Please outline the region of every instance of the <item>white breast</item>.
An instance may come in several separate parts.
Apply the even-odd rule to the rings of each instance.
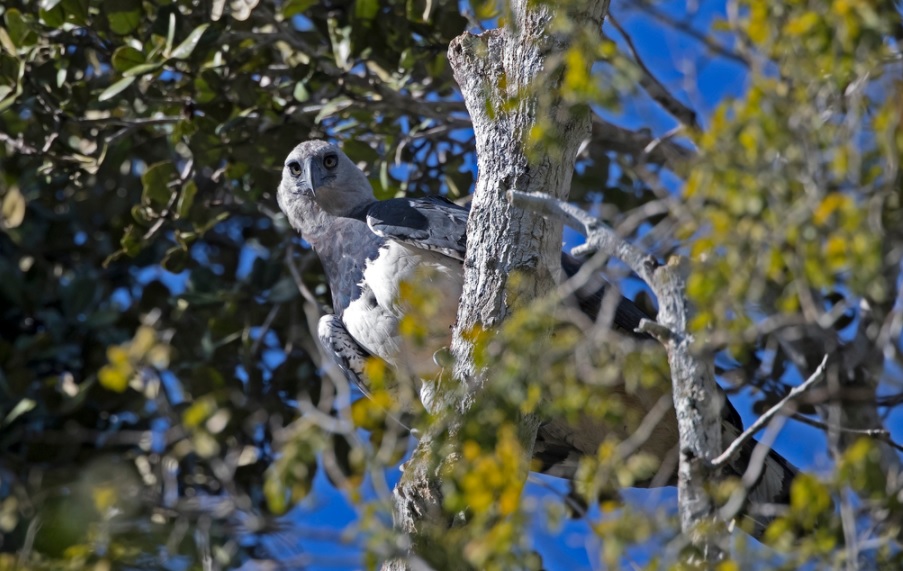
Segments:
[[[443,255],[389,241],[381,250],[376,259],[367,262],[362,283],[362,295],[351,303],[342,316],[350,334],[368,351],[380,357],[396,368],[406,372],[418,379],[430,379],[439,373],[439,367],[434,363],[433,354],[450,344],[452,327],[455,321],[462,285],[463,274],[460,262]]]

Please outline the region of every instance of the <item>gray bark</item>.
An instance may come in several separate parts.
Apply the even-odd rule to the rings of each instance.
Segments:
[[[450,411],[442,430],[455,431],[454,415],[467,411],[484,383],[491,382],[491,372],[476,370],[469,333],[476,330],[492,330],[514,309],[554,289],[560,269],[561,222],[513,207],[505,198],[509,189],[543,192],[560,199],[567,198],[579,145],[590,136],[591,116],[588,108],[570,109],[556,94],[562,72],[551,63],[568,48],[570,35],[553,34],[550,28],[554,14],[554,4],[512,0],[508,26],[476,35],[466,33],[452,41],[448,57],[474,125],[479,174],[468,224],[468,243],[464,286],[451,350],[455,358],[455,381],[440,387],[440,381],[424,384],[422,400],[435,404],[432,411]],[[441,489],[442,464],[436,460],[432,435],[424,435],[396,488],[395,527],[407,533],[410,542],[399,547],[406,555],[387,562],[383,569],[413,568],[418,562],[410,556],[430,548],[431,540],[457,520],[443,513]],[[570,15],[578,30],[598,34],[609,0],[582,2]],[[539,115],[552,119],[549,130],[561,135],[556,145],[528,147],[529,134]],[[529,415],[520,419],[518,432],[524,451],[524,466],[528,466],[539,420]],[[518,273],[516,292],[509,284],[509,277]],[[445,464],[456,461],[453,456],[442,459]]]

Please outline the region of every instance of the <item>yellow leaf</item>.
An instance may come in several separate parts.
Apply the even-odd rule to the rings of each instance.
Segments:
[[[749,21],[747,27],[747,34],[751,41],[758,44],[764,43],[768,38],[769,31],[772,24],[768,16],[767,2],[756,2],[751,5]]]
[[[372,357],[367,359],[364,365],[364,376],[369,379],[371,384],[371,390],[377,390],[382,388],[385,386],[386,376],[386,362],[376,357]]]
[[[117,493],[115,487],[111,485],[103,485],[92,488],[92,497],[96,510],[103,515],[115,505],[117,498]]]
[[[825,197],[813,213],[813,221],[816,225],[821,226],[825,224],[830,216],[836,211],[843,210],[849,206],[852,200],[849,196],[838,192],[832,192]]]
[[[810,11],[793,18],[784,26],[784,33],[791,36],[801,36],[806,34],[813,30],[821,21],[821,16],[816,12]]]
[[[845,16],[852,11],[853,7],[853,2],[850,0],[834,0],[832,3],[832,9],[837,15],[841,16]]]
[[[846,256],[847,248],[846,240],[838,236],[832,236],[827,242],[825,246],[825,254],[830,258]]]
[[[748,126],[739,133],[738,141],[746,152],[747,159],[750,161],[755,161],[757,157],[758,144],[759,140],[759,130],[752,126]]]
[[[121,345],[115,345],[107,348],[107,359],[112,365],[121,366],[129,363],[129,358],[128,353]]]
[[[98,380],[103,387],[109,390],[121,393],[128,387],[130,376],[130,370],[124,367],[119,367],[112,365],[104,365],[98,373]]]
[[[209,398],[203,398],[198,400],[188,407],[183,414],[183,421],[187,427],[192,428],[197,427],[214,413],[216,409],[215,401]]]
[[[465,460],[469,462],[473,462],[479,457],[481,453],[481,449],[480,445],[476,442],[472,440],[467,440],[462,447],[462,454]]]
[[[579,94],[585,94],[592,87],[592,77],[588,72],[589,66],[586,60],[583,50],[578,47],[569,49],[566,55],[566,63],[567,65],[563,85],[566,91]]]
[[[392,403],[379,402],[375,399],[363,398],[354,402],[351,406],[351,415],[354,425],[359,428],[372,431],[381,428],[384,423],[386,414],[385,411]],[[386,395],[386,391],[381,391],[376,395]]]
[[[503,491],[501,496],[499,499],[499,511],[501,515],[506,516],[515,512],[519,504],[520,495],[519,490],[515,487],[509,487]]]
[[[598,52],[599,57],[607,59],[612,57],[618,52],[617,44],[613,41],[604,40],[599,44],[597,54]]]
[[[791,484],[790,499],[791,508],[796,512],[804,510],[812,514],[817,514],[825,511],[831,508],[832,502],[828,489],[817,479],[812,475],[803,473],[797,476]]]

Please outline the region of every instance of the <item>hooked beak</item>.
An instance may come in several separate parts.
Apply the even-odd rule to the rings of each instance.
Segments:
[[[316,190],[319,186],[320,182],[319,178],[319,174],[315,168],[312,168],[312,160],[309,158],[303,162],[303,171],[300,178],[300,191],[304,196],[312,199],[316,199]]]

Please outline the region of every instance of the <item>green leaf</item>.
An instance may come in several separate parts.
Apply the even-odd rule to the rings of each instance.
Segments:
[[[168,23],[166,40],[163,54],[167,54],[167,56],[171,53],[174,40],[176,24],[176,17],[174,12],[170,12],[168,18]]]
[[[149,63],[137,65],[123,72],[123,77],[137,77],[157,70],[164,64],[161,62],[156,62],[154,63]]]
[[[295,86],[293,93],[293,97],[299,102],[303,102],[307,101],[311,97],[307,89],[304,81],[298,81]]]
[[[142,201],[147,204],[160,206],[164,206],[168,204],[172,196],[173,189],[169,188],[169,183],[176,177],[176,170],[174,166],[171,162],[160,162],[149,167],[141,176],[143,190],[142,193]]]
[[[133,225],[128,227],[121,238],[120,243],[123,249],[123,253],[133,257],[139,253],[143,246],[143,240],[144,230],[139,227]]]
[[[178,273],[184,270],[189,259],[188,252],[180,246],[176,246],[169,249],[161,263],[162,266],[167,270],[174,273]]]
[[[391,187],[389,169],[389,165],[388,161],[383,161],[380,165],[380,184],[384,191],[391,194]]]
[[[224,211],[216,214],[210,217],[201,223],[196,223],[196,231],[200,234],[204,234],[215,226],[220,222],[229,218],[229,212]]]
[[[60,4],[62,0],[41,0],[39,4],[40,9],[48,11],[52,10]]]
[[[113,68],[120,72],[124,72],[145,63],[146,59],[142,52],[130,46],[121,46],[114,51],[111,61]]]
[[[355,16],[362,20],[373,20],[379,12],[379,2],[376,0],[357,0],[355,3]]]
[[[124,77],[103,91],[98,97],[98,101],[105,101],[112,98],[127,88],[135,81],[136,77],[130,76],[132,77]]]
[[[131,211],[132,218],[139,224],[144,227],[150,227],[158,217],[154,211],[148,206],[141,204],[136,204],[132,206]]]
[[[177,203],[176,214],[178,218],[186,218],[189,214],[198,190],[197,184],[192,180],[184,184]]]
[[[170,139],[176,144],[184,138],[189,138],[199,130],[199,126],[197,122],[189,119],[181,119],[174,125]]]
[[[11,106],[22,93],[23,90],[21,80],[22,76],[22,72],[24,72],[25,61],[23,59],[20,63],[20,74],[15,87],[15,91],[10,95],[4,96],[4,98],[0,99],[0,113]],[[0,30],[0,39],[2,39],[2,35],[4,31],[1,27]]]
[[[176,59],[185,59],[190,56],[200,40],[203,34],[210,25],[205,23],[194,29],[185,40],[174,49],[170,55],[171,58]]]
[[[406,16],[409,21],[420,23],[427,23],[430,21],[434,7],[434,3],[423,0],[407,0],[406,5]]]
[[[320,110],[314,120],[315,123],[319,124],[323,119],[328,118],[350,106],[352,102],[347,97],[339,96],[328,101]]]
[[[82,26],[88,25],[89,9],[89,0],[62,0],[62,6],[65,11],[68,21],[74,24]]]
[[[55,29],[61,27],[65,21],[65,13],[63,9],[59,4],[59,0],[52,2],[52,8],[46,8],[42,7],[39,11],[39,17],[42,24]]]
[[[221,81],[219,76],[213,70],[204,70],[201,74],[196,77],[194,81],[195,94],[195,98],[198,103],[207,103],[217,98],[219,94],[217,90],[219,89]]]
[[[19,48],[27,46],[33,43],[34,34],[20,12],[15,9],[8,9],[3,17],[6,25],[6,29],[13,44]]]
[[[317,3],[317,0],[289,0],[282,5],[282,16],[287,19],[302,13],[309,8]]]
[[[142,12],[142,8],[140,0],[106,0],[104,3],[104,11],[106,14],[110,28],[115,33],[121,35],[126,35],[136,30],[141,20]]]

